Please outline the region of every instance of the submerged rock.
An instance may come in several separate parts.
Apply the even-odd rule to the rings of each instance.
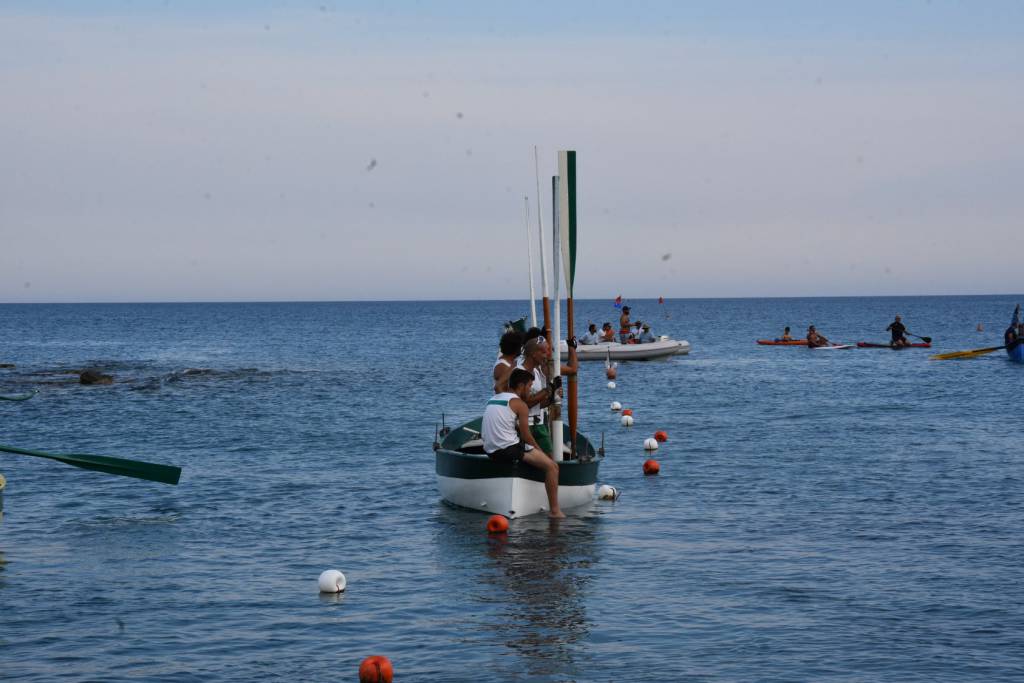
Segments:
[[[82,385],[108,385],[113,383],[113,377],[92,369],[81,372],[79,378]]]

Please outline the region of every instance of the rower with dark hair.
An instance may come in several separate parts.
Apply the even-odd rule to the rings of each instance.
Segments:
[[[493,367],[492,374],[494,393],[500,393],[508,390],[507,379],[514,369],[518,358],[522,352],[523,340],[523,335],[516,331],[510,331],[503,334],[499,343],[500,354]]]

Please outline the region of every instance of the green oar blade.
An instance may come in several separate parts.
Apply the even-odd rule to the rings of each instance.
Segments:
[[[54,454],[0,445],[0,451],[18,454],[47,458],[80,468],[102,472],[114,475],[130,477],[174,485],[178,485],[182,468],[178,467],[119,458],[84,454]]]
[[[968,358],[983,355],[1004,349],[1006,346],[997,346],[971,350],[946,353],[942,354],[937,354],[930,356],[930,360],[944,360]]]

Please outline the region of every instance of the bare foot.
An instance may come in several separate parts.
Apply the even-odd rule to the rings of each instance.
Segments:
[[[567,517],[564,513],[559,510],[554,510],[549,513],[549,518],[558,519]]]

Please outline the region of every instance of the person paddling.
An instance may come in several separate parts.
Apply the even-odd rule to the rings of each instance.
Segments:
[[[481,434],[484,450],[492,461],[516,465],[521,461],[538,469],[544,474],[544,483],[549,505],[549,516],[555,518],[566,517],[559,507],[558,492],[559,466],[548,452],[543,451],[533,436],[529,422],[529,410],[526,403],[534,378],[531,372],[518,368],[511,372],[508,379],[509,391],[498,392],[487,402],[482,419]]]
[[[828,346],[830,345],[829,340],[822,335],[818,333],[814,325],[810,325],[808,329],[808,333],[806,338],[808,343],[808,346],[812,348]]]
[[[792,341],[793,339],[791,335],[790,326],[785,326],[783,334],[777,341]]]
[[[908,346],[911,344],[906,337],[906,328],[901,321],[901,316],[896,314],[894,322],[890,323],[886,330],[891,332],[891,340],[890,345],[895,348]]]

